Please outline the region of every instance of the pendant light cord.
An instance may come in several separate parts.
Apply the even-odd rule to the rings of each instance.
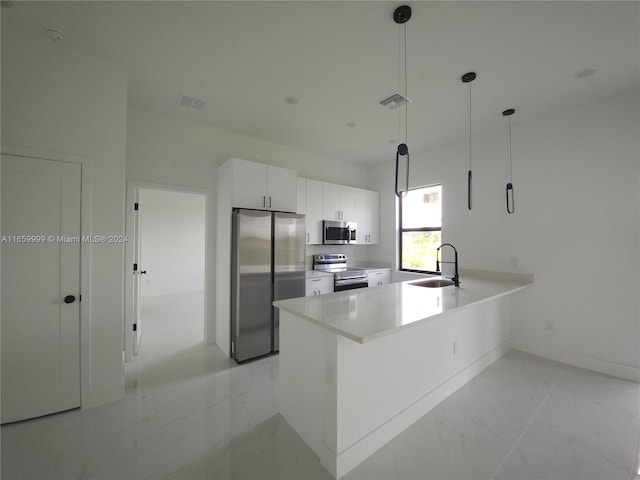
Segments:
[[[395,23],[402,25],[400,32],[399,46],[401,50],[399,56],[402,63],[399,67],[399,84],[401,89],[404,82],[404,90],[403,94],[405,99],[404,106],[404,143],[399,142],[396,153],[395,178],[395,192],[398,197],[403,197],[407,195],[409,191],[409,166],[410,162],[409,155],[409,150],[407,145],[408,137],[408,102],[407,93],[408,89],[407,54],[407,40],[406,23],[411,17],[411,7],[404,5],[396,9],[393,16]],[[399,164],[401,157],[406,157],[406,172],[405,190],[400,190],[398,186]],[[399,134],[398,138],[402,139],[402,115],[399,111]],[[404,79],[401,78],[404,73]]]
[[[404,23],[403,28],[404,60],[404,95],[406,99],[405,106],[405,132],[404,143],[408,145],[408,108],[409,104],[408,95],[408,80],[407,57],[407,40],[406,23]]]
[[[508,150],[507,154],[508,158],[508,175],[509,179],[506,188],[506,203],[507,213],[512,215],[515,211],[515,204],[514,191],[512,181],[512,139],[511,116],[516,111],[513,109],[508,109],[502,112],[504,116],[508,116]]]
[[[467,204],[468,210],[472,210],[472,198],[473,194],[472,179],[472,102],[471,83],[475,78],[475,73],[471,72],[463,77],[463,81],[465,81],[465,76],[469,84],[469,106],[468,110],[469,116],[469,167],[467,175]]]
[[[472,103],[471,84],[476,78],[476,72],[468,72],[461,77],[462,82],[469,84],[468,110],[469,118],[469,168],[467,174],[467,204],[468,210],[472,210]]]
[[[399,65],[399,84],[404,87],[400,94],[406,98],[404,105],[404,136],[403,134],[402,115],[399,115],[398,132],[399,138],[404,138],[404,143],[408,145],[408,82],[407,53],[407,46],[406,23],[401,25],[399,46],[400,48],[400,56],[403,60],[401,65]]]
[[[508,158],[509,164],[508,163],[509,178],[509,183],[512,183],[512,156],[511,137],[512,133],[511,132],[511,118],[509,115],[508,122]]]
[[[469,115],[469,171],[473,170],[472,169],[472,144],[471,146],[472,122],[471,118],[472,116],[472,109],[471,86],[471,82],[469,82],[469,109],[468,107]]]

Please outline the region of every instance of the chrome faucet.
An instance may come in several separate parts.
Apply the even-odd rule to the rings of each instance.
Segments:
[[[451,243],[445,243],[440,245],[437,249],[436,254],[436,271],[440,273],[440,263],[455,263],[455,270],[454,275],[452,279],[454,283],[455,287],[459,287],[458,259],[458,255],[457,250]],[[443,262],[439,260],[439,254],[442,247],[449,246],[454,250],[455,257],[454,255],[454,262]]]

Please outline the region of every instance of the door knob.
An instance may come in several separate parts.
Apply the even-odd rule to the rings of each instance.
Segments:
[[[73,295],[68,295],[64,297],[64,303],[69,304],[73,303],[75,301],[76,297]]]

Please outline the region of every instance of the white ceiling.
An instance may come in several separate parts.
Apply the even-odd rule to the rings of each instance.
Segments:
[[[42,37],[43,27],[60,28],[67,36],[61,48],[76,49],[122,63],[129,70],[129,103],[172,115],[198,120],[225,129],[346,160],[372,165],[393,158],[400,131],[400,110],[389,111],[376,102],[400,88],[400,27],[392,21],[392,11],[403,3],[354,1],[246,2],[185,1],[129,2],[15,2],[14,7],[2,9],[2,28]],[[505,126],[502,110],[516,107],[513,123],[602,97],[637,88],[640,83],[640,2],[481,2],[440,2],[412,1],[413,16],[407,24],[409,117],[408,145],[414,152],[468,135],[468,86],[460,82],[460,75],[473,70],[479,75],[472,85],[474,133]],[[179,94],[189,94],[208,102],[201,112],[176,105]],[[575,78],[573,73],[592,65],[598,72],[589,78]],[[283,98],[292,95],[300,99],[297,105],[287,104]],[[357,126],[349,129],[347,122],[357,122]]]

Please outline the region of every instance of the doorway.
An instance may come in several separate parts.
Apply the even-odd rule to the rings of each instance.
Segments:
[[[131,297],[126,321],[125,330],[125,361],[166,357],[197,344],[206,343],[207,321],[206,264],[207,192],[182,190],[169,187],[150,185],[132,185],[129,189],[132,210],[131,221],[127,223],[130,236],[129,249],[133,268],[129,270],[127,290]]]

